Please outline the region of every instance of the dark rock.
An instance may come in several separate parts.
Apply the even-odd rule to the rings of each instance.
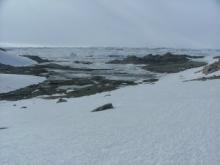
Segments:
[[[27,109],[27,107],[26,106],[22,106],[21,109]]]
[[[114,108],[112,104],[110,103],[108,104],[106,104],[95,109],[90,112],[97,112],[102,111],[109,110]]]
[[[212,59],[220,59],[220,56],[216,56]]]
[[[110,50],[123,51],[124,49],[125,48],[115,47],[107,47],[104,49],[109,50]]]
[[[143,80],[144,83],[154,83],[160,80],[156,78],[152,78],[150,79]]]
[[[62,98],[61,98],[56,102],[58,103],[62,103],[67,102],[67,100]]]
[[[112,70],[110,69],[97,69],[83,68],[74,68],[69,66],[65,66],[54,63],[48,63],[50,64],[42,65],[36,65],[39,66],[42,68],[53,69],[65,70],[74,71],[99,71]]]
[[[21,55],[28,58],[32,60],[37,62],[38,63],[52,62],[50,60],[41,58],[39,56],[31,55]]]
[[[203,77],[199,78],[185,81],[185,82],[192,81],[201,81],[214,80],[220,79],[220,76],[213,75],[215,76]]]
[[[0,100],[8,100],[13,101],[32,98],[39,96],[46,96],[44,95],[48,96],[43,98],[54,99],[58,99],[61,97],[59,96],[52,96],[55,94],[66,94],[62,97],[67,98],[71,98],[84,96],[91,95],[98,93],[110,91],[114,90],[126,83],[126,85],[133,85],[137,84],[132,81],[118,80],[112,80],[106,79],[103,77],[97,76],[93,76],[95,77],[79,78],[74,78],[66,80],[47,80],[41,83],[32,85],[13,91],[11,91],[7,93],[0,93]],[[82,86],[82,87],[69,92],[68,91],[67,93],[65,89],[59,89],[59,87],[66,86],[71,86],[73,85]]]
[[[0,130],[4,130],[9,128],[8,127],[0,127]]]
[[[2,51],[6,52],[6,50],[2,48],[0,48],[0,51]]]
[[[124,57],[122,55],[109,55],[109,57],[113,58]]]
[[[107,63],[118,64],[149,64],[171,62],[186,62],[190,60],[190,58],[203,58],[203,56],[195,56],[183,55],[179,55],[173,54],[168,52],[168,53],[161,55],[154,55],[150,54],[143,57],[132,56],[128,56],[128,57],[122,60],[114,60]]]
[[[163,73],[175,73],[183,71],[187,69],[189,69],[199,67],[206,65],[206,63],[205,62],[193,61],[189,61],[185,62],[172,62],[168,63],[154,64],[150,64],[143,67],[144,69],[152,72]]]
[[[86,61],[75,61],[76,64],[80,64],[89,65],[94,64],[92,62]]]
[[[74,68],[67,66],[65,66],[53,63],[37,65],[30,66],[26,66],[18,67],[2,64],[0,62],[0,73],[11,74],[20,74],[31,75],[42,76],[46,77],[52,73],[50,73],[51,71],[49,70],[55,70],[72,71],[85,71],[89,72],[96,71],[107,71],[112,69],[99,69],[81,68]]]
[[[33,75],[39,76],[43,74],[49,72],[46,69],[38,65],[32,66],[17,67],[3,64],[0,63],[0,73],[13,74],[18,74]]]
[[[220,70],[220,58],[218,61],[214,62],[214,63],[209,65],[205,67],[204,66],[203,73],[206,75],[212,73],[213,73]]]
[[[114,64],[143,64],[146,66],[142,67],[146,70],[154,72],[163,73],[174,73],[186,70],[187,69],[198,67],[206,65],[206,63],[197,61],[192,61],[191,59],[203,58],[203,56],[196,56],[182,55],[178,55],[174,54],[167,52],[169,53],[167,53],[163,55],[154,55],[150,54],[143,57],[129,56],[126,58],[122,60],[114,60],[107,63]]]
[[[118,59],[110,61],[110,62],[107,63],[111,64],[144,64],[147,62],[143,61],[143,59],[142,58],[134,56],[129,56],[124,59],[120,60],[118,60]]]

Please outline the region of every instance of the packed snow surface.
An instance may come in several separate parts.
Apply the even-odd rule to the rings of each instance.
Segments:
[[[184,81],[195,77],[196,72],[202,68],[189,70],[175,74],[172,74],[162,77],[160,81],[153,85],[146,84],[135,86],[126,87],[115,91],[89,96],[78,98],[68,99],[68,102],[57,104],[55,100],[44,100],[39,98],[14,102],[10,102],[4,101],[0,102],[0,127],[5,129],[0,129],[0,165],[28,165],[33,164],[38,165],[67,165],[71,164],[76,165],[219,165],[220,157],[220,80],[198,81]],[[115,109],[107,111],[92,113],[91,110],[107,103],[112,103],[115,107]],[[21,106],[26,106],[26,109],[22,109]]]
[[[14,66],[23,66],[35,64],[35,62],[27,58],[16,55],[9,54],[5,52],[0,50],[0,63],[2,64]]]
[[[8,92],[25,87],[33,84],[37,84],[45,80],[45,78],[36,76],[24,75],[8,74],[0,74],[0,93],[4,93]]]

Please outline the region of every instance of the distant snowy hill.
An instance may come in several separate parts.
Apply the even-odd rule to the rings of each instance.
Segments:
[[[36,76],[24,75],[6,74],[0,74],[0,93],[3,93],[12,91],[17,89],[22,88],[26,86],[39,83],[45,80],[45,78]],[[15,55],[9,54],[3,49],[0,49],[0,64],[2,64],[14,66],[25,66],[35,64],[35,62],[27,58]]]
[[[6,52],[2,50],[0,50],[0,63],[2,64],[16,66],[23,66],[35,64],[35,62],[27,58],[19,56],[9,54]]]

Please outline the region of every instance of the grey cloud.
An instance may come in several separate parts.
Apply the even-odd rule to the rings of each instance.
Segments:
[[[202,48],[220,48],[220,13],[219,6],[216,0],[171,0],[167,1],[161,0],[95,0],[40,0],[5,0],[6,2],[1,4],[0,19],[0,42],[26,43],[33,44],[47,45],[88,46],[138,46],[161,47],[179,47]]]

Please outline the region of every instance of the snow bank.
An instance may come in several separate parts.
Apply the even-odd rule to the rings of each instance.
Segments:
[[[49,100],[33,99],[15,102],[0,102],[0,127],[4,127],[9,128],[0,130],[0,164],[7,164],[26,165],[31,164],[58,165],[63,164],[86,165],[141,165],[145,164],[150,165],[191,165],[204,164],[219,165],[220,159],[220,95],[220,80],[182,82],[185,79],[190,79],[193,74],[200,68],[185,71],[180,73],[167,75],[154,85],[147,85],[131,86],[114,91],[80,98],[68,99],[67,103],[56,104],[56,100]],[[97,107],[107,103],[113,103],[115,109],[111,111],[92,113],[90,111]],[[22,110],[21,106],[27,106],[27,110]],[[108,93],[112,94],[107,97]]]
[[[36,76],[24,75],[5,74],[0,74],[0,93],[5,93],[11,91],[28,86],[28,85],[37,84],[45,80],[45,78]]]
[[[19,56],[9,54],[6,52],[0,50],[0,63],[2,64],[16,66],[23,66],[35,64],[35,62],[27,58]]]

